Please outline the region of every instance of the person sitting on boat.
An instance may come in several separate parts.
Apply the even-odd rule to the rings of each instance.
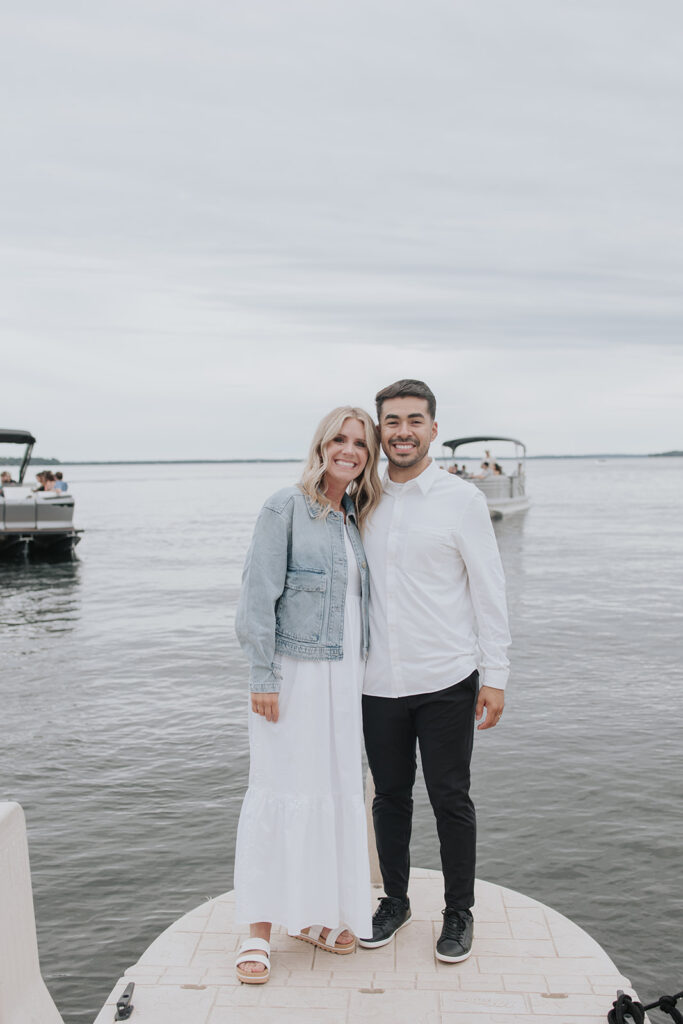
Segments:
[[[481,465],[482,472],[471,477],[471,479],[485,479],[493,475],[493,471],[489,462],[484,460]]]
[[[33,493],[45,491],[45,472],[40,472],[36,474],[36,479],[38,483],[37,487],[33,488]]]
[[[54,474],[50,471],[45,471],[43,474],[44,492],[53,492],[57,489],[55,488],[56,480]]]
[[[500,465],[496,462],[493,467],[493,474],[497,476],[505,475],[504,471]]]
[[[61,471],[58,471],[54,474],[55,478],[54,490],[62,492],[68,492],[68,483],[63,480],[63,475]]]
[[[7,471],[3,471],[0,475],[0,487],[16,485],[16,481],[12,478],[10,473]]]

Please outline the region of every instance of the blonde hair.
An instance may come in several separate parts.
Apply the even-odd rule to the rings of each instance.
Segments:
[[[347,492],[354,501],[359,528],[361,532],[369,516],[380,501],[382,490],[377,469],[379,458],[379,443],[374,423],[370,415],[364,409],[343,405],[334,409],[320,421],[312,440],[308,457],[298,486],[309,498],[322,506],[324,517],[328,514],[332,506],[324,491],[325,477],[328,466],[327,445],[340,431],[346,419],[355,419],[363,423],[368,454],[367,462],[361,474],[351,482]]]

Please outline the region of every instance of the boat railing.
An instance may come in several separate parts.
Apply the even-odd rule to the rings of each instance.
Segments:
[[[0,498],[0,531],[72,529],[75,503],[72,495],[64,492],[33,492],[30,487],[17,485],[5,487]]]
[[[5,499],[12,502],[24,501],[33,497],[33,492],[31,487],[27,485],[13,484],[11,485],[5,485],[2,489],[2,493]]]
[[[490,477],[482,479],[475,479],[471,480],[484,494],[487,499],[496,499],[509,498],[511,495],[511,478],[499,476],[501,477]]]
[[[512,487],[511,496],[516,497],[525,496],[525,477],[523,472],[511,477]]]
[[[524,474],[515,474],[510,476],[503,475],[469,480],[483,492],[487,499],[499,500],[520,497],[525,495]]]

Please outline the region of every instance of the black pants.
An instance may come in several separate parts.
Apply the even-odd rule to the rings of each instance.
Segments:
[[[386,895],[404,898],[408,892],[413,801],[412,794],[416,771],[416,740],[419,744],[425,781],[436,820],[445,885],[445,905],[453,910],[473,907],[476,852],[476,824],[475,811],[469,793],[475,710],[478,691],[477,671],[456,685],[436,692],[398,698],[363,696],[363,722],[366,750],[375,785],[373,816],[380,865]]]

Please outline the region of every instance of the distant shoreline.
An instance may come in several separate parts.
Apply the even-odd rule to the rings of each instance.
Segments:
[[[157,459],[123,460],[60,460],[53,458],[31,458],[30,465],[81,466],[189,465],[276,464],[299,463],[304,461],[304,456],[285,458],[203,459]],[[642,454],[618,453],[607,453],[564,455],[547,454],[527,456],[528,460],[624,459],[660,458],[671,457],[683,457],[683,451],[676,451]],[[22,460],[17,458],[10,458],[3,461],[4,465],[20,465]],[[459,456],[458,461],[478,461],[480,456]],[[437,461],[451,462],[454,456],[432,456]],[[512,457],[501,456],[502,461],[507,461]]]

